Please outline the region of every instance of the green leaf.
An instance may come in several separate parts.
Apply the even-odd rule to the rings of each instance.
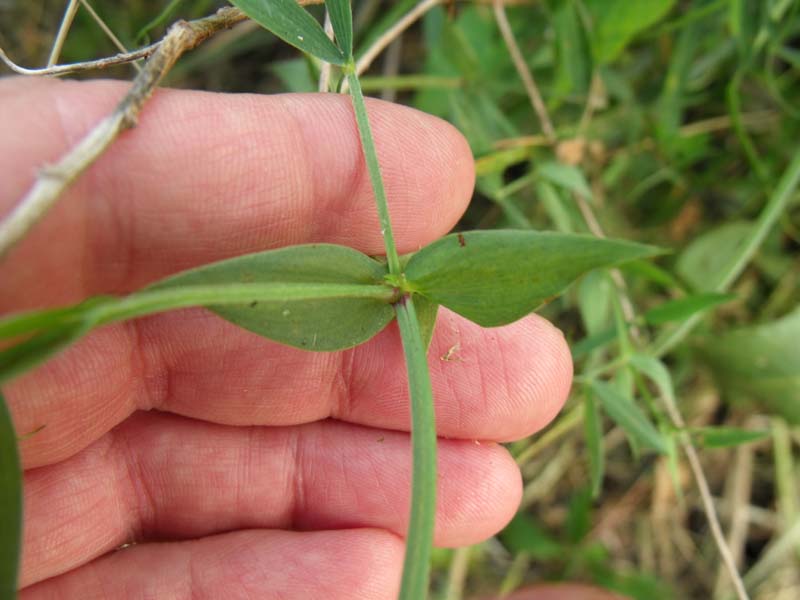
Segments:
[[[669,371],[662,361],[655,357],[643,354],[635,354],[630,357],[631,365],[654,382],[661,395],[671,402],[675,402],[675,397],[674,388],[671,375]]]
[[[719,286],[725,275],[725,270],[732,256],[738,256],[745,245],[754,228],[752,224],[743,222],[730,222],[705,233],[691,242],[678,258],[675,271],[688,282],[697,291],[713,291]]]
[[[662,454],[667,454],[669,447],[667,441],[651,422],[643,411],[634,403],[633,399],[623,395],[611,385],[603,382],[595,381],[591,383],[591,388],[600,400],[604,409],[611,419],[615,421],[630,436],[638,443],[653,449]]]
[[[483,326],[497,326],[510,323],[526,315],[563,290],[579,276],[595,268],[610,266],[624,261],[657,254],[659,249],[630,242],[606,240],[589,236],[529,231],[495,230],[466,232],[447,236],[423,248],[412,256],[406,268],[406,277],[413,290]]]
[[[584,400],[584,432],[589,459],[589,470],[592,498],[598,498],[602,489],[605,467],[605,456],[603,446],[602,424],[599,411],[594,399],[591,389],[587,389]]]
[[[16,596],[18,572],[21,552],[22,518],[23,505],[22,486],[22,475],[15,431],[4,397],[0,391],[0,599],[12,598]]]
[[[531,516],[523,512],[518,512],[503,530],[499,534],[500,539],[505,547],[513,554],[525,553],[538,560],[542,561],[563,558],[566,549],[557,539],[552,536]]]
[[[557,63],[555,87],[559,99],[571,93],[585,94],[588,89],[591,75],[591,59],[585,34],[578,12],[573,1],[563,1],[554,6],[552,24],[555,35],[557,58]]]
[[[92,321],[82,320],[77,322],[64,324],[38,333],[13,346],[0,350],[0,383],[7,381],[14,377],[18,376],[40,364],[80,338],[92,328]]]
[[[693,428],[690,430],[693,435],[698,437],[701,444],[707,448],[725,448],[744,444],[764,439],[771,435],[769,431],[748,430],[734,427],[704,427],[700,428]]]
[[[208,303],[209,308],[227,320],[265,337],[303,349],[321,351],[337,350],[354,346],[372,337],[386,326],[393,318],[393,310],[388,300],[376,298],[338,297],[317,299],[311,298],[293,299],[288,295],[285,300],[268,302],[253,301],[246,304],[220,306]],[[285,284],[337,284],[371,286],[382,284],[386,271],[385,265],[353,249],[337,245],[320,244],[288,247],[239,257],[200,267],[171,277],[147,289],[154,290],[197,285],[254,283]]]
[[[436,510],[437,473],[436,450],[437,439],[431,382],[425,348],[421,335],[414,303],[407,297],[396,305],[397,316],[407,368],[412,421],[411,436],[413,462],[410,516],[399,600],[417,600],[426,597],[429,585],[430,559],[433,540]]]
[[[231,0],[231,3],[240,9],[252,19],[289,44],[318,58],[337,65],[343,65],[347,60],[344,54],[327,36],[317,20],[294,0]]]
[[[539,165],[536,170],[537,177],[576,193],[588,199],[592,199],[592,193],[590,188],[582,171],[575,166],[554,162],[546,162]]]
[[[329,14],[337,42],[340,48],[344,52],[346,60],[351,58],[353,53],[353,31],[352,14],[349,0],[325,0],[325,4]]]
[[[69,324],[74,324],[82,320],[90,310],[102,304],[116,300],[107,296],[97,296],[73,306],[50,309],[13,314],[0,319],[0,339],[11,338],[45,329],[54,328]]]
[[[735,294],[706,293],[689,296],[665,302],[647,311],[644,315],[645,320],[652,325],[659,325],[674,321],[681,321],[693,315],[710,309],[726,303],[736,298]]]
[[[591,38],[593,53],[596,61],[600,63],[609,63],[616,59],[628,44],[637,34],[664,17],[675,4],[675,0],[584,0],[584,4],[592,18],[593,25],[591,33]]]
[[[800,337],[800,307],[781,319],[759,325],[742,328],[699,339],[696,347],[702,356],[711,366],[728,400],[754,402],[775,414],[781,415],[794,424],[800,423],[800,354],[798,341]]]
[[[589,489],[583,488],[575,491],[569,501],[567,516],[564,525],[564,529],[569,542],[573,544],[578,544],[590,531],[592,524],[592,496]]]
[[[599,270],[590,273],[582,279],[577,287],[578,307],[587,334],[591,337],[606,330],[611,324],[613,307],[612,302],[612,296],[617,292],[608,276]]]
[[[438,305],[415,293],[413,299],[421,333],[423,344],[426,349],[429,348],[433,336],[438,310]]]

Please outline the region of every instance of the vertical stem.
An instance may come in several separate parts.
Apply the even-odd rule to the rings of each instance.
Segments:
[[[76,13],[79,6],[78,0],[69,0],[62,19],[47,62],[48,67],[54,66],[58,61],[60,54]]]
[[[406,360],[411,404],[413,466],[410,517],[399,600],[421,600],[427,597],[432,542],[435,521],[437,477],[436,472],[436,434],[432,392],[426,355],[413,302],[407,295],[395,306]]]
[[[494,13],[499,28],[515,67],[523,83],[533,108],[539,118],[543,133],[551,145],[557,141],[557,136],[546,107],[532,74],[529,70],[515,38],[506,14],[504,3],[500,0],[494,0]]]
[[[367,114],[365,102],[359,81],[352,62],[346,68],[349,85],[365,159],[375,196],[383,239],[385,244],[389,272],[394,275],[400,275],[401,271],[399,259],[393,236],[385,191],[373,138]]]
[[[0,579],[0,598],[15,598],[19,564],[21,553],[22,509],[22,477],[17,446],[17,437],[2,392],[0,392],[0,508]]]

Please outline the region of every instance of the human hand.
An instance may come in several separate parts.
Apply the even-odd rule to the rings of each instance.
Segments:
[[[366,344],[340,353],[311,353],[277,345],[196,308],[105,327],[4,390],[19,435],[45,428],[21,441],[25,480],[25,523],[20,597],[119,598],[393,598],[399,583],[410,486],[409,414],[403,357],[397,328],[392,325]],[[332,242],[380,255],[383,244],[348,98],[334,95],[260,97],[160,90],[145,108],[138,128],[123,135],[0,266],[0,313],[70,303],[98,293],[125,293],[180,270],[243,253],[304,242]],[[483,329],[441,308],[429,356],[440,439],[436,543],[448,547],[475,543],[497,532],[516,511],[521,491],[519,472],[509,454],[495,442],[521,438],[544,426],[559,410],[569,389],[572,365],[562,335],[536,315],[503,328]],[[368,103],[387,188],[399,251],[408,253],[448,232],[465,208],[473,185],[472,159],[463,138],[442,121],[397,105]],[[35,167],[56,159],[112,108],[124,91],[124,84],[11,79],[0,82],[0,153],[0,214],[5,214],[33,181]]]

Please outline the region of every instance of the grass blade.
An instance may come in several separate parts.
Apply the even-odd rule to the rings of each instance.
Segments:
[[[16,594],[18,571],[21,552],[22,517],[22,476],[17,446],[16,434],[3,396],[0,391],[0,598],[14,598]]]
[[[655,450],[662,454],[668,454],[668,443],[643,412],[631,399],[624,396],[612,386],[606,383],[595,381],[591,383],[592,391],[596,393],[608,415],[634,439],[639,443]]]
[[[236,6],[255,21],[287,43],[318,58],[337,65],[343,65],[346,61],[346,57],[327,36],[318,21],[294,0],[231,0],[232,4]]]
[[[431,553],[436,505],[436,434],[432,392],[426,354],[414,305],[408,296],[395,306],[406,360],[411,404],[413,469],[410,518],[399,600],[419,600],[427,597]]]
[[[353,54],[353,31],[352,14],[349,0],[325,0],[325,4],[331,19],[337,43],[345,55],[346,60],[351,59]]]

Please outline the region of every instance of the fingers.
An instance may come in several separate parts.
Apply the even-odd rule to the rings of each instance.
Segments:
[[[122,549],[76,570],[25,589],[20,594],[20,600],[35,600],[57,598],[79,598],[87,600],[106,600],[110,598],[159,598],[182,599],[206,598],[284,600],[319,598],[330,600],[378,600],[395,598],[398,592],[403,548],[399,539],[386,531],[367,529],[303,533],[279,531],[245,531],[225,534],[190,542],[145,544]]]
[[[0,300],[0,312],[76,301],[94,293],[127,291],[176,271],[235,255],[292,244],[322,241],[349,245],[371,254],[383,254],[381,233],[349,98],[333,94],[262,96],[159,90],[143,110],[138,126],[122,135],[3,263],[0,273],[6,292]],[[463,136],[443,121],[408,108],[372,100],[367,103],[386,186],[399,251],[409,252],[447,232],[461,215],[470,199],[474,177],[472,157]],[[6,213],[31,185],[38,167],[55,161],[108,112],[127,90],[128,85],[112,82],[85,83],[12,78],[0,83],[0,170],[4,175],[0,196],[0,214]]]
[[[155,408],[218,423],[241,425],[292,425],[329,417],[387,429],[408,430],[410,423],[405,367],[398,333],[394,324],[364,345],[341,353],[309,353],[272,343],[201,310],[176,313],[103,329],[33,373],[7,386],[6,396],[19,434],[45,428],[21,442],[23,462],[27,468],[62,460],[90,444],[137,409]],[[439,435],[452,438],[506,441],[526,436],[548,423],[561,407],[569,391],[572,369],[569,351],[560,332],[535,315],[507,327],[484,329],[442,309],[429,355]]]
[[[26,586],[75,568],[127,542],[195,538],[238,529],[338,529],[362,527],[385,529],[401,537],[406,532],[410,481],[409,435],[357,427],[332,421],[291,428],[233,428],[154,413],[137,415],[83,452],[63,463],[27,472],[25,483],[26,526],[21,582]],[[464,545],[479,542],[502,528],[513,515],[520,499],[521,485],[518,469],[506,450],[497,445],[444,440],[439,443],[439,483],[435,541],[439,545]]]

